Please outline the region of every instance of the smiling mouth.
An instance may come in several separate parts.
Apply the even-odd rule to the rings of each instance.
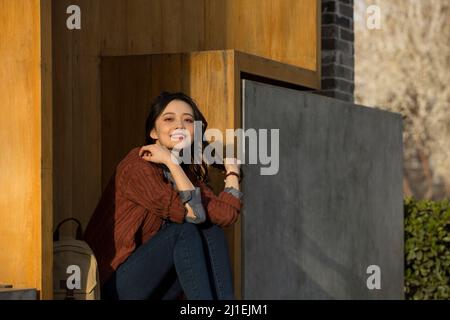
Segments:
[[[184,140],[186,138],[185,135],[179,134],[173,134],[175,135],[171,135],[171,139],[174,140]]]

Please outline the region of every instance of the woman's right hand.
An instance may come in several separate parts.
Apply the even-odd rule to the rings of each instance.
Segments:
[[[172,153],[167,147],[156,144],[149,144],[151,145],[146,145],[142,147],[139,151],[139,156],[143,158],[145,160],[149,162],[160,163],[168,165],[172,160]]]

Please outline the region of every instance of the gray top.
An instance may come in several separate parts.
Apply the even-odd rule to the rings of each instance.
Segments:
[[[182,200],[183,204],[187,202],[191,207],[196,218],[195,220],[185,216],[185,221],[191,223],[198,224],[203,223],[206,219],[206,215],[205,210],[202,203],[201,195],[201,191],[199,187],[195,187],[195,190],[190,190],[178,191],[179,194]],[[233,187],[226,187],[223,191],[227,192],[240,199],[242,198],[243,194],[241,191]],[[163,172],[166,178],[175,186],[175,182],[172,177],[170,171],[164,168]]]

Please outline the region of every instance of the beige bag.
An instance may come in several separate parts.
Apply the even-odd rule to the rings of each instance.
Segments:
[[[99,274],[96,259],[93,252],[87,243],[82,240],[82,233],[81,224],[76,218],[68,218],[59,223],[53,235],[54,245],[53,258],[54,256],[53,277],[53,291],[55,300],[100,300],[100,291]],[[76,235],[76,239],[59,239],[59,229],[61,225],[70,220],[75,221],[78,225]]]

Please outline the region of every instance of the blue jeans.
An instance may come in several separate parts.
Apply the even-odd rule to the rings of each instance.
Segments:
[[[102,299],[164,299],[176,299],[183,291],[188,300],[200,299],[205,300],[234,300],[234,296],[230,263],[225,235],[221,227],[207,222],[199,225],[188,223],[177,224],[179,223],[166,222],[152,238],[137,248],[129,258],[123,263],[119,267],[110,279],[106,282],[101,291]]]

